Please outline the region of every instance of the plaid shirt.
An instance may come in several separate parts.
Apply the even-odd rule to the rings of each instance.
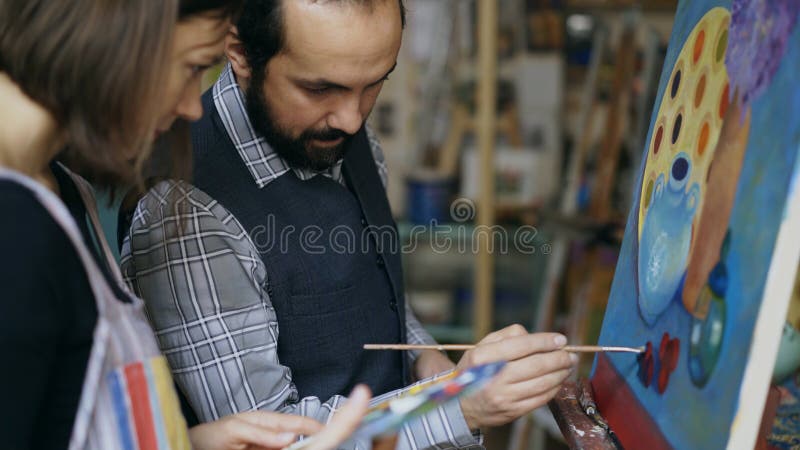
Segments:
[[[267,293],[267,271],[250,236],[232,214],[202,191],[184,182],[166,181],[155,186],[140,201],[134,214],[130,232],[123,245],[122,268],[126,280],[137,294],[145,299],[153,327],[178,383],[202,421],[210,421],[235,412],[262,409],[309,416],[325,423],[345,399],[339,395],[326,400],[313,397],[300,398],[288,367],[281,365],[277,352],[279,329],[276,313]],[[228,65],[213,88],[215,105],[230,137],[259,187],[263,187],[292,169],[253,130],[245,111],[243,96]],[[474,436],[467,426],[457,402],[453,402],[407,424],[401,432],[398,449],[482,447],[480,435]],[[408,343],[429,344],[434,342],[406,305]],[[386,184],[386,167],[378,141],[368,127],[369,140],[382,181]],[[340,164],[322,175],[343,183]],[[410,387],[377,396],[372,402],[402,394]],[[320,173],[294,171],[303,180]],[[412,362],[419,354],[411,353]]]

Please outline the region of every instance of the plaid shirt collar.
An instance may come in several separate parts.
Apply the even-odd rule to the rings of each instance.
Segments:
[[[215,105],[227,133],[259,188],[263,187],[291,170],[302,180],[306,180],[320,174],[327,176],[340,183],[344,184],[341,168],[342,161],[337,162],[331,169],[321,172],[291,168],[287,162],[276,153],[263,137],[257,135],[248,117],[245,105],[245,98],[241,88],[237,83],[230,63],[228,62],[213,87],[212,93]]]

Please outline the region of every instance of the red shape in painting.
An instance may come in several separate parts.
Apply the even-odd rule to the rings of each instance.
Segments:
[[[652,344],[648,341],[646,344],[645,352],[639,355],[639,377],[645,387],[648,387],[652,381],[655,370],[655,363]]]
[[[660,343],[658,355],[659,355],[659,360],[663,361],[669,341],[669,333],[665,332],[662,336],[661,342]]]
[[[624,448],[631,449],[664,450],[675,450],[669,444],[655,422],[650,416],[650,412],[646,410],[636,397],[624,378],[617,371],[606,355],[598,354],[596,362],[596,368],[591,380],[592,389],[599,412],[607,421]]]
[[[669,334],[664,332],[660,345],[658,358],[661,362],[657,382],[658,393],[663,394],[668,386],[670,375],[677,367],[680,350],[680,342],[678,338],[670,339]]]
[[[668,365],[670,372],[674,371],[677,367],[678,362],[679,358],[680,348],[680,342],[678,338],[673,338],[669,343],[667,349],[667,354],[665,359],[668,361]]]
[[[654,144],[654,154],[657,154],[660,148],[662,139],[663,139],[663,126],[659,125],[659,126],[656,133]]]

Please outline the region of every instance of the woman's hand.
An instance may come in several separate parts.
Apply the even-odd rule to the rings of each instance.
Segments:
[[[358,427],[368,408],[371,394],[368,388],[364,385],[359,385],[351,392],[346,404],[335,412],[331,420],[319,433],[313,436],[314,441],[307,446],[302,450],[327,450],[335,448],[340,444],[346,441],[350,436]]]
[[[324,427],[318,422],[307,417],[264,411],[254,411],[228,416],[219,420],[194,427],[189,430],[190,441],[195,450],[236,450],[281,449],[291,444],[301,435],[314,436],[313,440],[304,450],[326,450],[334,448],[347,439],[358,426],[367,409],[370,397],[369,389],[364,386],[357,386],[352,392],[347,402],[333,417],[330,423]]]
[[[311,435],[316,433],[323,427],[320,423],[307,417],[264,411],[252,411],[229,416],[216,421],[199,425],[190,429],[188,434],[194,450],[244,450],[265,448],[270,449],[280,449],[288,445],[296,439],[298,435]]]

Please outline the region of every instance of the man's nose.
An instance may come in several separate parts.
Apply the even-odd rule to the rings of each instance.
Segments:
[[[337,106],[337,109],[329,116],[328,125],[331,128],[340,130],[350,135],[356,134],[361,127],[364,119],[360,109],[360,100],[356,95],[342,100]]]

